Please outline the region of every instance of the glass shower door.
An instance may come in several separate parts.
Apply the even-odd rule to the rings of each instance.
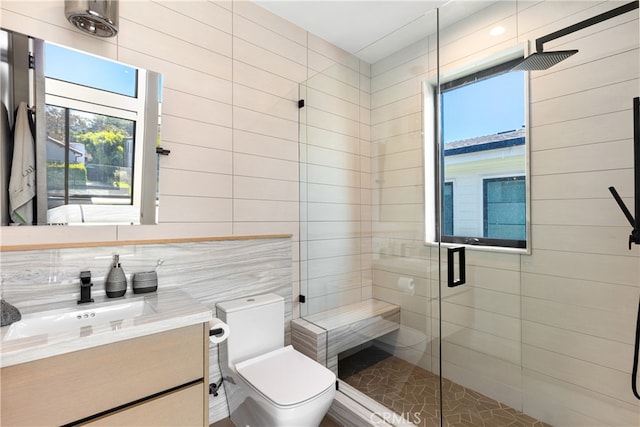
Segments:
[[[439,365],[442,378],[442,412],[444,425],[531,425],[538,421],[522,414],[521,291],[521,255],[527,251],[528,224],[527,124],[527,80],[524,72],[512,72],[511,68],[523,58],[525,46],[518,43],[517,30],[518,3],[514,1],[482,2],[454,2],[443,5],[439,10],[440,31],[438,87],[430,86],[439,104],[433,118],[438,125],[437,140],[430,142],[426,137],[426,146],[434,149],[438,172],[435,198],[439,203],[435,210],[439,246],[433,246],[433,251],[440,261],[440,280],[436,283],[440,298],[437,303],[440,313]]]
[[[629,225],[607,187],[626,188],[625,204],[633,205],[633,98],[639,95],[639,16],[636,2],[526,1],[465,2],[453,1],[440,7],[438,113],[432,116],[441,128],[438,140],[440,206],[436,210],[442,248],[432,247],[440,259],[440,362],[443,387],[443,424],[596,426],[603,425],[638,425],[640,407],[631,390],[634,335],[640,279],[637,248],[628,249]],[[544,51],[577,51],[573,55],[545,70],[512,71],[514,65],[533,51],[541,38]],[[447,262],[447,248],[465,246],[466,283],[450,288],[447,283],[448,271],[458,272],[459,261]],[[462,109],[473,105],[474,89],[485,83],[492,91],[479,96],[484,106],[471,111]],[[508,121],[519,108],[513,101],[525,105],[523,122]],[[472,129],[476,134],[450,136],[452,132]],[[617,7],[629,7],[623,14],[608,14]],[[457,106],[456,93],[463,93],[464,106]],[[484,128],[499,121],[505,119],[501,128]],[[455,122],[458,107],[463,120]],[[524,90],[513,87],[524,80]],[[606,19],[592,19],[606,13]]]

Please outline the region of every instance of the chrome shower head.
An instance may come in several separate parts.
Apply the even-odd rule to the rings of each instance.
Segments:
[[[565,50],[562,51],[536,52],[526,58],[521,62],[512,68],[512,71],[522,71],[545,70],[551,67],[577,53],[579,50]]]

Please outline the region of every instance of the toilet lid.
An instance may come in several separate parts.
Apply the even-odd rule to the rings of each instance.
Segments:
[[[237,364],[235,369],[243,378],[263,395],[276,404],[282,406],[289,406],[298,404],[316,396],[335,384],[336,378],[334,373],[323,366],[295,350],[290,345]]]

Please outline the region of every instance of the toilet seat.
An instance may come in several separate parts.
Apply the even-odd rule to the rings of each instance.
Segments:
[[[236,364],[236,370],[241,377],[258,392],[277,406],[284,407],[296,406],[317,396],[334,386],[336,378],[334,373],[323,366],[295,350],[290,345]]]

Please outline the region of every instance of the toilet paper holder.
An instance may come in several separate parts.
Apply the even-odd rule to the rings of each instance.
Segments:
[[[228,327],[224,322],[216,318],[212,318],[209,323],[209,341],[213,344],[218,344],[224,341],[229,337],[230,331]]]
[[[221,328],[215,328],[209,330],[209,336],[214,336],[219,337],[224,334],[224,330]]]

